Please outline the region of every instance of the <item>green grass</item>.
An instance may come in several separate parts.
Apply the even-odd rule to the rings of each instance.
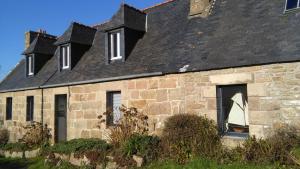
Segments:
[[[292,154],[298,159],[300,160],[300,147],[296,147],[298,148],[294,148],[292,151]]]
[[[236,163],[230,164],[218,164],[217,162],[203,159],[195,159],[185,165],[179,165],[171,161],[159,162],[154,163],[149,165],[149,166],[144,167],[144,169],[292,169],[290,166],[288,167],[281,166],[281,167],[277,165],[256,165]]]
[[[159,162],[153,163],[148,166],[142,168],[145,169],[296,169],[298,168],[293,168],[289,166],[288,167],[273,165],[259,165],[243,164],[239,163],[229,164],[225,165],[225,164],[221,165],[217,164],[217,162],[209,160],[201,159],[195,159],[185,165],[179,165],[171,161]],[[90,169],[88,166],[78,167],[72,165],[68,163],[64,162],[58,167],[54,166],[45,165],[44,163],[44,159],[40,158],[30,159],[31,160],[25,159],[18,159],[4,158],[0,158],[0,168],[8,168],[6,169],[14,168],[23,169],[21,168],[36,169]]]
[[[89,167],[85,166],[81,167],[77,167],[70,164],[66,162],[63,162],[59,167],[47,165],[44,164],[44,160],[43,158],[27,159],[22,159],[2,158],[1,156],[0,161],[0,168],[7,169],[90,169]]]

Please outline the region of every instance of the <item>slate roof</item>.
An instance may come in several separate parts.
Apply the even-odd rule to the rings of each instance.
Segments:
[[[72,22],[69,27],[64,33],[61,37],[59,37],[57,41],[53,44],[58,45],[59,45],[72,42],[73,43],[75,43],[87,45],[91,45],[93,42],[94,36],[96,32],[96,29],[91,27],[85,26],[85,25],[74,22]]]
[[[30,45],[22,54],[25,55],[34,53],[50,55],[53,55],[56,49],[56,45],[55,47],[54,42],[56,42],[57,39],[55,38],[51,38],[40,35],[34,39]]]
[[[189,18],[189,0],[175,0],[155,7],[138,12],[147,14],[147,31],[142,38],[137,43],[135,47],[125,62],[117,62],[107,65],[105,63],[105,30],[111,27],[112,21],[96,26],[97,30],[93,38],[92,45],[89,50],[85,52],[74,68],[70,71],[57,71],[57,59],[58,51],[34,77],[28,78],[24,75],[25,64],[22,60],[19,65],[8,75],[0,85],[0,91],[15,90],[29,87],[61,85],[80,83],[84,81],[91,82],[110,80],[119,77],[132,77],[136,75],[179,73],[180,68],[189,65],[186,71],[198,71],[275,63],[299,61],[300,45],[299,21],[300,15],[297,11],[283,14],[285,0],[250,0],[246,1],[236,0],[217,0],[211,15],[207,18]]]

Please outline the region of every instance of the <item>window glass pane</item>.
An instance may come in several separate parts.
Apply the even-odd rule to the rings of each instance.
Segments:
[[[107,115],[107,120],[106,118],[107,124],[108,125],[113,125],[118,123],[121,117],[120,106],[121,108],[121,92],[110,92],[108,93],[107,94],[107,110],[110,114]]]
[[[286,10],[287,8],[287,10],[290,9],[297,8],[298,6],[298,0],[287,0]]]
[[[61,48],[62,66],[64,68],[69,68],[70,62],[70,47],[68,46],[62,46]]]
[[[67,60],[68,54],[67,47],[64,47],[64,67],[67,67],[68,65]]]
[[[113,34],[110,34],[110,49],[111,55],[110,53],[112,59],[113,56],[114,58],[114,47],[113,38]]]
[[[27,64],[28,70],[28,75],[32,75],[33,73],[34,68],[33,65],[33,56],[28,56],[28,66]]]
[[[34,106],[34,98],[33,96],[29,96],[27,97],[27,101],[26,116],[26,121],[31,121],[33,120]]]
[[[117,34],[113,34],[113,42],[114,46],[113,44],[114,49],[113,47],[114,52],[112,53],[114,53],[113,57],[117,57]]]
[[[117,57],[118,57],[122,56],[120,54],[120,33],[117,33]]]
[[[33,74],[34,67],[32,66],[34,66],[33,57],[32,56],[30,57],[31,63],[30,61],[31,65],[30,64],[31,68],[31,72],[29,73]]]
[[[110,37],[110,58],[113,59],[119,59],[121,56],[121,48],[120,50],[121,43],[120,45],[121,41],[120,42],[121,38],[120,40],[121,33],[119,32],[113,32],[115,33],[111,33],[109,37]]]
[[[12,118],[12,98],[10,97],[6,99],[6,120],[11,120]]]

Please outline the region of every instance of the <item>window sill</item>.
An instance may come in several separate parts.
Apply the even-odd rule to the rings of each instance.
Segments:
[[[118,60],[122,59],[122,56],[117,56],[119,57],[114,57],[109,60],[113,61],[114,60]]]
[[[284,12],[284,14],[287,14],[296,12],[300,11],[300,7],[296,7],[298,8],[289,9],[285,9]]]
[[[222,137],[223,138],[238,139],[247,139],[245,138],[249,137],[249,133],[242,133],[228,132],[229,133],[225,133]]]
[[[62,67],[63,70],[69,69],[71,67]]]

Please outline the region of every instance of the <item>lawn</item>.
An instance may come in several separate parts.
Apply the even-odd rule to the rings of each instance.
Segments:
[[[208,160],[200,159],[195,159],[183,166],[170,161],[166,162],[157,162],[145,167],[142,168],[147,169],[291,169],[291,167],[286,167],[273,165],[267,166],[269,165],[258,165],[242,164],[236,163],[228,165],[218,165],[217,162]],[[39,158],[35,159],[28,160],[22,159],[10,159],[0,158],[0,169],[88,169],[88,167],[75,167],[69,164],[65,163],[64,163],[59,167],[53,167],[45,166],[44,164],[44,160]]]
[[[214,161],[202,159],[195,159],[190,162],[183,166],[182,166],[170,161],[168,162],[160,162],[154,163],[144,168],[147,169],[291,169],[291,166],[287,167],[275,165],[256,165],[235,163],[231,164],[226,164],[221,165]]]

